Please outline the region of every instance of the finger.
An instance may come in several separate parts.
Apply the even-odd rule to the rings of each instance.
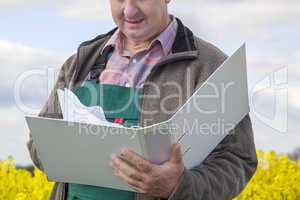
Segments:
[[[122,149],[121,151],[121,155],[127,160],[135,167],[142,172],[148,173],[147,172],[151,171],[152,167],[152,164],[148,161],[143,158],[138,154],[128,149]]]
[[[145,194],[147,192],[144,190],[139,188],[133,187],[135,186],[130,186],[132,189],[139,193]]]
[[[134,179],[128,176],[124,173],[122,171],[118,171],[117,170],[116,175],[119,177],[124,181],[131,187],[135,190],[141,193],[145,193],[144,187],[142,182]]]
[[[177,144],[173,144],[172,147],[171,152],[171,156],[170,161],[176,163],[180,163],[182,162],[182,158],[181,147],[179,143],[175,143]]]
[[[116,171],[120,171],[125,174],[129,177],[131,178],[139,181],[143,181],[144,180],[141,172],[136,169],[125,161],[124,161],[116,156],[112,158],[112,166]]]

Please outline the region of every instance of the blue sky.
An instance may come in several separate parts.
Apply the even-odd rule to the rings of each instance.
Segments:
[[[300,117],[300,86],[299,82],[300,76],[300,3],[296,0],[243,0],[239,1],[209,0],[191,0],[179,1],[173,0],[170,4],[170,12],[181,19],[200,37],[211,42],[216,45],[229,55],[235,51],[245,41],[247,48],[249,88],[249,94],[252,98],[251,113],[255,135],[255,140],[257,148],[265,150],[274,150],[287,154],[300,145],[299,121]],[[114,25],[110,16],[108,0],[79,0],[43,1],[29,0],[25,3],[21,0],[2,0],[0,4],[0,22],[1,26],[0,37],[0,110],[0,126],[1,130],[0,137],[0,160],[12,154],[19,164],[27,164],[31,162],[24,143],[28,138],[28,131],[23,116],[27,114],[33,114],[39,110],[47,98],[47,88],[51,88],[51,83],[47,85],[48,79],[44,76],[33,76],[23,81],[21,89],[21,97],[26,106],[32,108],[31,112],[17,105],[14,89],[18,80],[26,72],[34,70],[50,74],[57,71],[65,59],[76,51],[77,46],[82,42],[90,39],[111,29]],[[280,90],[276,86],[266,87],[269,77],[274,76],[283,83]],[[289,79],[285,80],[285,68]],[[289,100],[284,103],[285,95]],[[288,129],[284,129],[286,123],[288,123]],[[258,88],[265,88],[258,93]],[[276,72],[279,68],[284,70]],[[288,95],[284,92],[288,90]]]

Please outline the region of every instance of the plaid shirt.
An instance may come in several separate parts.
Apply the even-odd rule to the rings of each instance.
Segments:
[[[127,87],[134,87],[139,88],[143,87],[145,81],[151,70],[160,59],[165,56],[171,53],[172,46],[175,40],[177,30],[178,26],[176,19],[172,15],[172,20],[168,27],[153,40],[147,48],[140,51],[133,55],[123,47],[122,35],[119,29],[115,32],[106,44],[104,49],[109,46],[113,47],[113,51],[110,53],[105,70],[101,74],[99,78],[99,82],[103,84],[114,84]]]

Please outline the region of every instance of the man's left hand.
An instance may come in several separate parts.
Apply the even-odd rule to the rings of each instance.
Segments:
[[[153,164],[146,160],[136,153],[126,148],[122,149],[120,155],[113,155],[110,166],[114,169],[115,175],[119,176],[125,182],[132,188],[136,191],[150,196],[162,198],[168,198],[175,188],[179,181],[184,169],[181,152],[179,144],[173,144],[171,151],[171,155],[169,160],[160,165]]]

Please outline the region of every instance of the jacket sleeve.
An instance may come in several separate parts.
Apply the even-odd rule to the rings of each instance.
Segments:
[[[67,86],[66,69],[70,68],[70,66],[74,61],[74,55],[73,55],[65,62],[61,68],[56,82],[54,86],[46,103],[41,110],[38,115],[39,117],[56,118],[62,118],[62,116],[58,100],[57,92],[55,91],[60,88],[64,88]],[[39,158],[38,153],[35,146],[34,141],[30,132],[29,133],[29,139],[27,142],[27,146],[31,159],[36,167],[41,170],[44,171],[41,161]]]
[[[257,165],[257,160],[252,127],[250,118],[248,113],[240,122],[222,141],[201,164],[189,170],[185,169],[181,179],[177,187],[169,199],[172,200],[197,200],[201,199],[206,200],[224,200],[231,199],[241,192],[255,172]]]

